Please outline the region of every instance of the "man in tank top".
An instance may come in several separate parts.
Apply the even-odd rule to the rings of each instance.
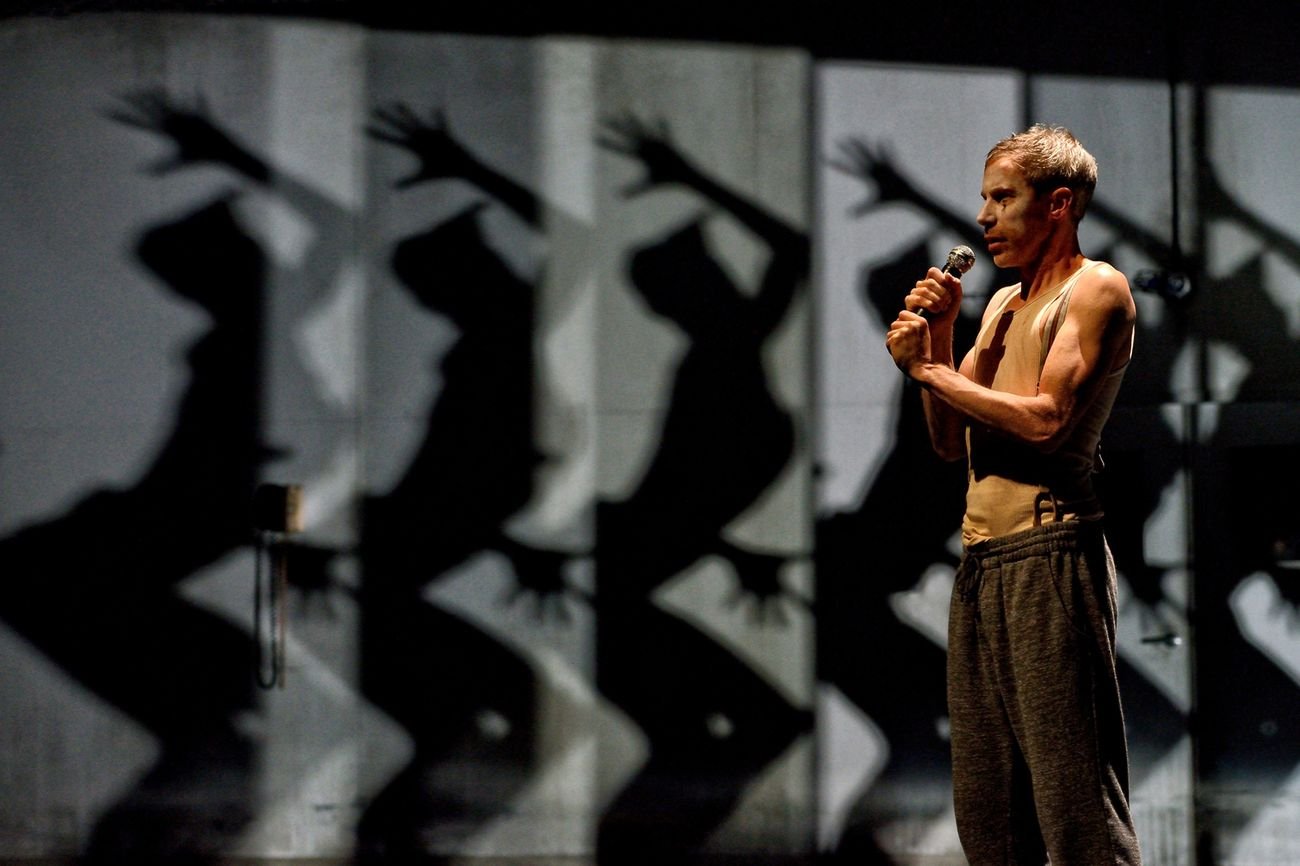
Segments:
[[[1017,269],[1022,280],[991,297],[974,347],[956,365],[952,331],[961,301],[960,278],[934,268],[912,288],[885,341],[897,366],[923,387],[923,403],[933,447],[944,459],[967,459],[968,489],[962,536],[964,552],[955,580],[949,623],[948,693],[956,816],[962,844],[971,866],[1040,865],[1050,859],[1052,866],[1136,865],[1141,861],[1128,802],[1128,760],[1115,664],[1116,592],[1114,566],[1101,529],[1101,509],[1091,484],[1098,441],[1132,351],[1136,309],[1125,277],[1108,264],[1087,259],[1080,250],[1077,230],[1096,185],[1096,162],[1068,130],[1040,125],[996,143],[985,160],[979,216],[988,251],[998,267]]]

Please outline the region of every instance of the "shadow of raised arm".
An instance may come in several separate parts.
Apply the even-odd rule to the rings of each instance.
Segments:
[[[637,160],[646,169],[642,179],[626,187],[623,192],[625,197],[631,198],[660,187],[676,184],[693,190],[729,212],[774,249],[805,241],[803,233],[708,175],[687,158],[672,140],[667,124],[661,120],[652,126],[631,115],[609,120],[603,124],[604,133],[596,139],[601,146]]]
[[[982,235],[972,217],[955,212],[921,190],[896,168],[894,159],[888,148],[881,146],[873,149],[863,138],[854,136],[840,141],[838,156],[827,159],[827,163],[834,169],[858,179],[875,192],[874,196],[866,198],[849,210],[852,217],[860,217],[883,205],[894,203],[911,204],[939,220],[943,227],[957,234],[974,247],[982,243]]]
[[[270,181],[271,172],[267,164],[237,143],[210,118],[206,101],[201,98],[192,106],[184,105],[158,88],[139,92],[122,98],[117,106],[105,112],[113,120],[169,139],[176,147],[172,154],[154,163],[149,171],[160,175],[191,166],[207,163],[227,166],[250,179],[263,183]]]
[[[442,109],[435,109],[428,119],[421,118],[409,107],[401,103],[375,110],[373,122],[367,127],[368,133],[376,139],[406,150],[418,159],[418,167],[413,173],[395,183],[398,188],[406,188],[420,183],[448,179],[464,180],[497,199],[530,224],[538,225],[540,210],[538,198],[534,193],[486,164],[454,137]]]
[[[295,279],[308,297],[331,285],[349,245],[348,233],[353,229],[346,210],[339,201],[308,183],[280,170],[238,141],[212,118],[205,100],[200,97],[192,103],[183,102],[160,89],[149,89],[125,96],[105,112],[108,117],[122,124],[155,134],[170,141],[174,148],[173,153],[154,163],[149,170],[159,175],[201,165],[223,166],[273,193],[311,222],[314,229],[311,251],[301,256],[302,265],[296,272],[283,274],[282,278]]]
[[[623,189],[625,197],[634,197],[664,186],[679,185],[694,191],[732,215],[769,247],[772,257],[751,307],[755,326],[763,333],[770,332],[782,319],[800,283],[806,278],[810,264],[810,243],[805,233],[707,174],[687,158],[673,142],[667,125],[662,119],[652,126],[632,115],[605,121],[598,143],[605,148],[637,160],[645,169],[644,177]]]

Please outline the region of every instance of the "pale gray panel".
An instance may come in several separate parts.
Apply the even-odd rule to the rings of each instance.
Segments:
[[[446,808],[416,826],[397,828],[434,853],[489,857],[581,855],[593,849],[597,814],[593,742],[598,729],[619,727],[594,697],[590,607],[591,403],[592,331],[584,317],[590,308],[591,205],[581,188],[590,182],[590,92],[592,73],[588,50],[579,43],[380,32],[370,38],[365,152],[370,177],[367,261],[373,293],[368,308],[366,438],[367,545],[396,546],[365,563],[363,580],[380,587],[412,583],[411,604],[448,629],[412,627],[405,638],[414,655],[440,655],[438,670],[377,655],[371,636],[390,626],[381,616],[363,629],[362,656],[391,667],[371,679],[393,678],[388,697],[411,684],[447,706],[441,727],[458,723],[482,733],[480,752],[466,755],[435,740],[428,763],[413,768],[426,787],[417,795],[444,804],[459,796],[474,818]],[[423,532],[388,533],[383,523],[407,506],[426,524]],[[535,580],[543,573],[569,582],[567,594],[543,594]],[[448,150],[420,149],[419,134],[445,138]],[[417,745],[439,733],[416,726],[407,731]],[[411,186],[404,184],[426,165],[434,170]],[[410,573],[383,573],[393,565]]]
[[[598,489],[614,526],[622,509],[644,508],[645,523],[634,542],[651,546],[647,559],[671,549],[680,571],[638,575],[646,592],[640,636],[686,634],[700,645],[699,671],[737,670],[737,683],[715,684],[719,702],[734,688],[763,696],[727,715],[710,712],[707,688],[696,671],[672,673],[652,646],[618,647],[611,632],[609,680],[636,676],[626,660],[639,658],[649,689],[681,674],[682,692],[650,706],[628,707],[633,723],[651,732],[648,772],[667,773],[676,749],[691,748],[662,734],[679,725],[707,726],[725,751],[731,736],[776,750],[726,779],[681,779],[686,786],[714,785],[708,796],[722,796],[737,779],[751,779],[726,821],[693,831],[707,834],[711,851],[807,850],[811,842],[811,741],[797,734],[785,741],[786,719],[813,706],[809,570],[800,559],[811,539],[807,427],[809,366],[806,279],[777,274],[775,294],[759,290],[770,268],[784,269],[807,248],[807,61],[795,52],[621,42],[600,46],[598,108],[601,122],[632,120],[698,169],[704,185],[674,182],[642,187],[648,168],[635,154],[620,151],[635,139],[606,126],[598,164],[597,424],[600,431]],[[763,599],[750,596],[718,542],[724,541],[776,562],[785,593],[775,600],[783,619],[762,624],[755,618]],[[602,785],[627,797],[625,809],[659,784],[625,770],[639,745],[606,737],[601,743]],[[770,476],[748,475],[738,482],[760,490],[731,513],[716,503],[755,447],[777,461]],[[792,288],[798,292],[756,344],[734,338],[729,329],[751,320],[760,304]],[[784,226],[784,241],[739,219],[733,194]],[[666,819],[664,834],[645,843],[673,850],[674,836],[702,818],[699,814]],[[735,386],[719,376],[718,355],[729,356],[740,370]],[[721,321],[690,319],[714,302],[731,312]],[[617,595],[626,576],[609,569],[596,576]],[[771,437],[787,422],[797,437],[784,447]],[[646,507],[653,489],[667,498],[659,511]],[[736,296],[710,297],[726,283]],[[768,706],[776,708],[768,718],[754,718]]]
[[[127,500],[145,472],[168,489],[184,490],[186,473],[204,474],[176,426],[184,399],[209,412],[206,423],[221,423],[220,399],[253,406],[261,429],[238,431],[277,449],[261,466],[267,476],[307,483],[308,527],[348,546],[355,473],[356,341],[361,286],[345,274],[359,196],[354,94],[341,82],[357,80],[355,29],[235,19],[130,15],[5,23],[3,110],[14,123],[3,160],[16,171],[1,189],[5,229],[17,241],[3,261],[5,349],[0,437],[13,444],[2,460],[5,527],[80,526],[69,506]],[[32,657],[7,668],[4,705],[24,714],[4,727],[45,731],[50,749],[99,744],[72,769],[57,760],[28,766],[30,751],[5,749],[22,789],[1,799],[24,814],[5,816],[6,825],[36,828],[5,854],[69,855],[88,843],[101,820],[166,753],[141,719],[99,694],[147,693],[155,671],[114,643],[98,648],[114,682],[79,682],[27,646],[14,652]],[[351,667],[347,630],[326,630],[311,651],[297,643],[288,655],[298,691],[259,705],[213,702],[213,730],[235,730],[262,751],[259,771],[246,762],[226,765],[174,764],[175,795],[198,811],[227,809],[230,781],[241,810],[266,811],[232,823],[207,844],[258,848],[318,853],[343,851],[350,835],[271,805],[301,784],[333,751],[360,748],[355,726],[366,718],[340,677]],[[213,390],[221,364],[186,356],[215,322],[183,294],[203,279],[193,268],[164,278],[138,260],[136,246],[149,230],[177,224],[227,197],[233,222],[219,224],[209,243],[248,243],[230,247],[232,257],[253,248],[266,266],[261,283],[214,287],[215,295],[263,297],[264,330],[241,344],[260,357],[262,379]],[[204,638],[220,632],[222,648],[209,648],[215,691],[252,676],[239,634],[251,630],[253,560],[244,535],[189,574],[171,573],[152,600],[188,621],[205,625],[175,652],[202,655]],[[274,188],[264,188],[224,166],[205,163],[159,172],[176,147],[145,121],[148,112],[129,100],[145,92],[163,95],[173,110],[198,111],[273,171]],[[174,503],[174,515],[197,526],[244,518],[245,501],[214,513],[201,486]],[[139,567],[152,572],[148,550],[167,546],[156,526],[138,525],[117,543],[140,546]],[[337,783],[353,793],[366,771],[336,760]],[[96,576],[143,592],[132,568]],[[248,443],[230,440],[208,456],[222,465]],[[53,571],[48,579],[69,580],[70,601],[88,576]],[[209,385],[201,397],[193,389],[201,368]],[[165,463],[165,445],[184,455]],[[176,813],[177,832],[194,817]],[[139,631],[175,626],[160,620]]]

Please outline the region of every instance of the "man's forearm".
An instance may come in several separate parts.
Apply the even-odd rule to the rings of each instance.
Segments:
[[[966,455],[965,437],[966,416],[951,405],[938,397],[928,388],[922,388],[922,403],[931,444],[935,452],[944,460],[958,460]],[[931,331],[931,343],[932,363],[955,371],[952,328],[950,323],[935,322]]]
[[[938,456],[945,460],[953,461],[963,458],[966,453],[965,435],[966,417],[927,389],[922,389],[922,403],[932,448]]]
[[[909,373],[925,390],[926,397],[934,403],[936,411],[941,403],[952,413],[964,419],[964,423],[975,423],[1000,432],[1009,437],[1044,450],[1051,450],[1066,427],[1065,421],[1068,416],[1066,408],[1042,394],[1032,397],[1020,396],[983,387],[953,368],[932,361],[915,365]],[[936,418],[943,418],[942,410],[934,412]]]

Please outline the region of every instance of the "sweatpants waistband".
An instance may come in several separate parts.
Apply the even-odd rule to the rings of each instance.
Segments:
[[[1101,520],[1067,520],[1042,525],[1004,536],[979,542],[964,548],[964,556],[980,561],[980,566],[987,566],[1002,562],[1011,562],[1059,551],[1078,550],[1087,545],[1104,540]]]

